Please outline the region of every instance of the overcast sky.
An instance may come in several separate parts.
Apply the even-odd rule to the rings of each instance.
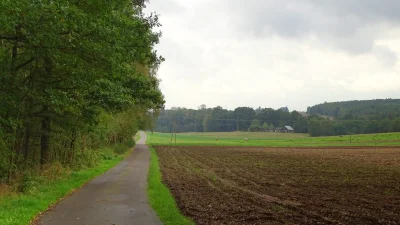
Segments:
[[[166,108],[177,106],[189,108],[196,108],[203,103],[210,107],[220,106],[231,109],[241,106],[278,108],[286,105],[291,110],[305,111],[306,107],[325,102],[400,97],[400,66],[398,62],[400,51],[400,0],[245,0],[152,0],[145,11],[159,13],[163,36],[157,50],[166,60],[158,71],[162,90],[166,99]]]

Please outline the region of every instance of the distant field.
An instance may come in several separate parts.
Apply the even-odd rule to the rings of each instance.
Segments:
[[[195,146],[269,146],[273,147],[308,146],[400,146],[400,133],[367,134],[355,135],[351,135],[351,143],[350,140],[350,135],[323,137],[310,137],[306,134],[292,134],[280,133],[258,132],[227,132],[221,133],[178,133],[176,136],[176,145]],[[148,133],[148,144],[153,145],[175,145],[175,137],[173,137],[171,143],[171,133]],[[244,141],[244,137],[248,139],[248,141]]]

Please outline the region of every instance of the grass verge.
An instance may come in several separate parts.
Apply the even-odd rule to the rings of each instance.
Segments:
[[[151,160],[148,178],[148,192],[149,200],[151,207],[155,210],[162,222],[166,225],[194,225],[195,223],[181,214],[180,210],[177,206],[175,201],[169,190],[162,182],[160,169],[157,155],[154,148],[150,148],[151,156]]]
[[[101,160],[95,167],[82,169],[78,171],[74,171],[55,180],[48,180],[44,177],[41,178],[29,192],[20,194],[15,194],[4,196],[0,198],[0,225],[22,225],[31,224],[37,215],[47,210],[49,206],[53,205],[66,196],[67,196],[75,190],[81,187],[90,180],[104,173],[113,167],[126,157],[127,153],[120,155],[115,155],[106,159]]]

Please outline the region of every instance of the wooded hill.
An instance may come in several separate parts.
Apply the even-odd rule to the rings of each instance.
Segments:
[[[396,132],[400,132],[400,99],[378,99],[374,100],[352,101],[325,103],[316,105],[308,108],[307,111],[310,114],[315,114],[333,117],[333,121],[313,120],[308,123],[309,133],[313,136],[325,135],[344,134],[376,133]]]
[[[374,100],[348,101],[338,102],[324,103],[313,106],[307,108],[307,113],[312,114],[316,114],[329,116],[333,117],[338,120],[361,119],[377,120],[386,119],[393,119],[400,116],[400,99],[378,99]]]

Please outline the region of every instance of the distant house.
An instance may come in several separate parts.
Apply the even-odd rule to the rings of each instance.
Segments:
[[[294,129],[290,126],[286,126],[282,127],[277,127],[275,128],[275,132],[280,133],[294,133]]]
[[[294,129],[290,126],[284,126],[283,128],[283,132],[286,133],[294,133]]]

